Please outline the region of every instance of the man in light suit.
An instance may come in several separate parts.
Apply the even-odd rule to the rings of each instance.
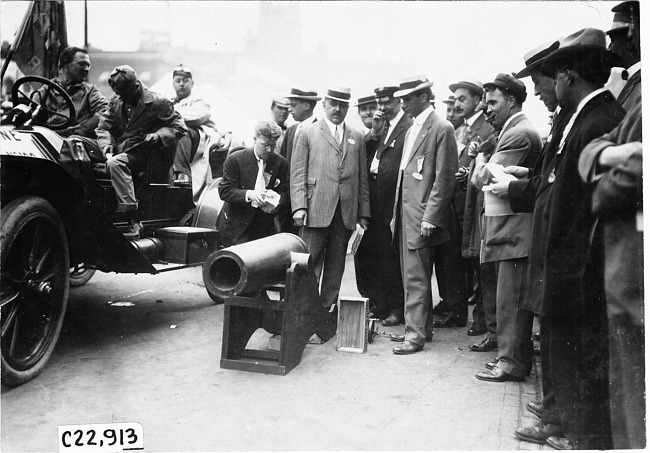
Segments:
[[[350,89],[342,87],[333,87],[328,90],[323,103],[325,118],[302,128],[293,150],[290,179],[290,191],[294,223],[302,227],[301,236],[313,258],[316,275],[320,281],[322,274],[320,301],[324,307],[333,311],[337,303],[344,269],[348,241],[357,223],[364,229],[368,227],[370,212],[368,178],[365,170],[366,160],[365,140],[362,134],[344,123],[350,103]]]
[[[451,219],[451,205],[456,181],[454,175],[458,169],[457,147],[453,126],[445,119],[436,114],[430,103],[432,92],[430,88],[433,84],[423,75],[405,78],[394,96],[402,98],[403,107],[406,114],[415,118],[407,133],[399,171],[392,227],[394,236],[399,240],[401,266],[404,283],[405,305],[405,335],[393,335],[391,340],[403,342],[392,350],[397,355],[413,354],[422,350],[426,339],[430,339],[432,335],[425,326],[432,307],[431,279],[433,273],[434,247],[450,239],[448,223]]]
[[[490,192],[485,192],[485,213],[481,224],[485,225],[481,247],[481,263],[493,264],[496,276],[496,302],[498,349],[498,360],[492,369],[477,374],[476,379],[493,382],[523,381],[531,368],[533,347],[531,338],[533,319],[533,313],[522,307],[525,296],[525,282],[527,275],[527,260],[530,243],[530,233],[532,218],[531,213],[513,213],[507,201],[501,201],[498,196]],[[514,165],[531,168],[541,153],[542,141],[532,123],[522,111],[522,105],[527,96],[525,85],[511,74],[497,74],[494,81],[484,85],[488,107],[488,120],[500,133],[495,153],[490,156],[479,154],[476,158],[476,165],[471,183],[480,190],[492,182],[494,174],[488,166],[495,163],[504,166]],[[502,213],[491,212],[490,206],[500,203],[508,206]]]
[[[402,110],[400,99],[393,96],[399,88],[395,86],[375,88],[375,96],[378,107],[372,118],[372,129],[366,137],[367,168],[370,192],[371,223],[363,238],[355,257],[356,276],[363,275],[367,281],[366,289],[371,305],[371,316],[381,319],[384,326],[396,326],[404,322],[404,299],[398,248],[393,242],[390,226],[393,214],[395,192],[406,132],[413,122]]]
[[[226,158],[223,177],[219,184],[219,194],[224,204],[217,221],[220,244],[225,247],[243,243],[275,234],[274,216],[280,208],[288,204],[288,177],[286,160],[274,152],[277,140],[281,137],[281,129],[274,121],[264,121],[257,124],[255,128],[254,147],[236,151]],[[271,190],[279,195],[278,205],[274,207],[264,201]]]

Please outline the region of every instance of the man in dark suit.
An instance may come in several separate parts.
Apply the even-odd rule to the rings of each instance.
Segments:
[[[325,118],[303,128],[298,134],[292,157],[290,184],[291,202],[295,224],[302,227],[300,236],[304,240],[313,259],[316,276],[320,280],[322,275],[320,302],[326,308],[333,310],[337,303],[344,270],[348,240],[358,223],[364,230],[368,227],[370,212],[368,182],[366,168],[365,138],[361,133],[348,126],[344,121],[349,107],[350,89],[342,87],[333,87],[328,90],[323,103]]]
[[[280,208],[288,204],[288,177],[286,160],[274,152],[277,141],[281,135],[281,128],[273,121],[263,121],[255,126],[254,147],[233,152],[225,160],[223,177],[219,184],[219,194],[224,204],[217,221],[220,245],[226,247],[269,236],[275,233],[274,216]],[[278,195],[274,201],[268,198],[275,196],[273,192]]]
[[[476,374],[477,379],[492,382],[501,382],[509,380],[523,381],[531,369],[533,347],[531,338],[533,319],[533,313],[522,308],[524,297],[531,222],[531,213],[513,213],[506,201],[501,201],[496,194],[485,192],[485,211],[482,223],[484,227],[481,251],[481,262],[493,266],[496,277],[496,286],[493,290],[496,294],[497,316],[498,360],[492,369]],[[494,154],[487,156],[481,153],[476,158],[476,165],[471,183],[479,189],[489,188],[495,171],[492,166],[499,165],[503,166],[516,165],[528,167],[534,164],[542,149],[541,139],[531,122],[522,111],[522,105],[527,96],[525,85],[511,74],[497,74],[494,81],[484,85],[488,107],[488,119],[496,129],[500,130],[498,142]]]
[[[433,273],[434,247],[449,240],[449,223],[451,219],[451,203],[456,182],[454,175],[458,169],[457,148],[453,126],[445,119],[437,115],[430,103],[432,96],[431,83],[424,75],[404,79],[394,96],[402,98],[403,107],[406,114],[414,117],[414,122],[407,132],[398,177],[393,218],[393,233],[399,242],[405,301],[405,335],[394,335],[392,339],[403,343],[393,349],[393,353],[400,355],[412,354],[422,350],[426,339],[431,339],[432,333],[426,325],[432,309],[431,277]]]
[[[602,88],[614,63],[614,56],[605,49],[605,33],[595,29],[583,29],[561,40],[559,48],[547,56],[541,66],[542,74],[556,79],[556,94],[561,108],[575,111],[564,130],[559,142],[546,152],[542,180],[537,190],[533,219],[528,281],[531,286],[536,279],[542,282],[537,292],[529,292],[524,305],[540,316],[540,322],[545,328],[541,335],[548,335],[547,346],[555,398],[565,437],[551,436],[545,441],[556,449],[611,449],[607,374],[608,334],[603,283],[602,231],[591,211],[591,191],[582,181],[578,172],[578,159],[581,151],[589,142],[614,128],[622,119],[624,112],[610,92]]]
[[[611,41],[609,49],[621,59],[620,65],[626,68],[622,74],[623,79],[627,81],[618,96],[617,100],[627,112],[631,110],[641,102],[641,70],[639,1],[634,0],[621,3],[612,8],[614,15],[612,27],[607,33]]]
[[[400,88],[396,86],[378,87],[374,90],[376,101],[378,107],[372,118],[372,129],[366,137],[367,166],[370,194],[371,223],[365,234],[355,257],[355,265],[358,270],[357,275],[362,274],[367,282],[366,289],[372,308],[371,316],[381,319],[384,326],[395,326],[404,323],[404,299],[398,248],[393,244],[390,226],[393,214],[395,192],[406,132],[413,122],[402,110],[400,99],[392,96]]]
[[[292,88],[291,93],[285,96],[289,101],[289,111],[296,123],[288,127],[285,133],[279,149],[279,154],[287,160],[289,178],[291,173],[291,166],[292,154],[296,141],[297,132],[307,125],[314,123],[317,119],[313,112],[317,102],[322,98],[317,95],[317,90],[298,88]],[[290,202],[285,208],[281,210],[279,216],[283,231],[299,234],[298,228],[294,224]]]

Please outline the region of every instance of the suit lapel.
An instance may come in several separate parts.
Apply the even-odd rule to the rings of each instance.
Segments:
[[[341,146],[342,150],[341,160],[342,162],[345,158],[348,148],[348,139],[352,137],[349,131],[345,125],[345,123],[342,123],[343,127],[342,142],[340,146]]]
[[[387,140],[382,140],[378,148],[377,155],[377,159],[380,159],[381,155],[385,150],[389,148],[391,143],[397,139],[400,135],[400,134],[406,130],[405,123],[408,116],[404,115],[402,117],[391,133]]]
[[[335,140],[331,133],[329,128],[325,120],[322,120],[321,125],[321,133],[327,142],[331,144],[334,149],[338,154],[339,151],[339,146],[337,145]]]
[[[499,138],[499,142],[502,139],[507,132],[508,131],[518,124],[518,123],[526,118],[525,114],[523,114],[514,119],[513,119],[501,133]]]
[[[411,161],[413,157],[426,138],[432,125],[434,112],[432,112],[427,118],[419,132],[418,136],[416,137],[410,154],[408,158],[407,163]],[[414,123],[412,127],[416,126],[414,121]]]
[[[143,88],[143,93],[132,113],[129,123],[134,123],[144,110],[145,103],[149,102],[151,97],[150,93]]]

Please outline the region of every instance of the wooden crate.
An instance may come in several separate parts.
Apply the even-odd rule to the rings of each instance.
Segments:
[[[338,317],[337,336],[338,340],[337,349],[339,351],[359,353],[366,353],[368,342],[368,327],[369,299],[361,297],[342,297],[339,301]]]

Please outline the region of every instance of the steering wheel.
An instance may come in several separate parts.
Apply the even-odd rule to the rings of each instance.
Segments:
[[[37,117],[44,112],[48,113],[48,118],[56,117],[61,119],[54,122],[47,122],[47,127],[53,130],[62,130],[73,125],[76,117],[76,113],[74,105],[71,98],[62,87],[46,78],[38,76],[25,76],[15,81],[12,90],[12,102],[14,106],[20,105],[21,101],[27,100],[30,110],[31,117],[30,121],[37,121]],[[37,82],[43,85],[45,89],[45,94],[39,101],[33,98],[40,97],[38,90],[29,95],[20,89],[24,85],[31,82]],[[48,98],[52,99],[57,105],[60,100],[53,95],[55,94],[60,95],[64,102],[68,112],[68,114],[46,107]]]

